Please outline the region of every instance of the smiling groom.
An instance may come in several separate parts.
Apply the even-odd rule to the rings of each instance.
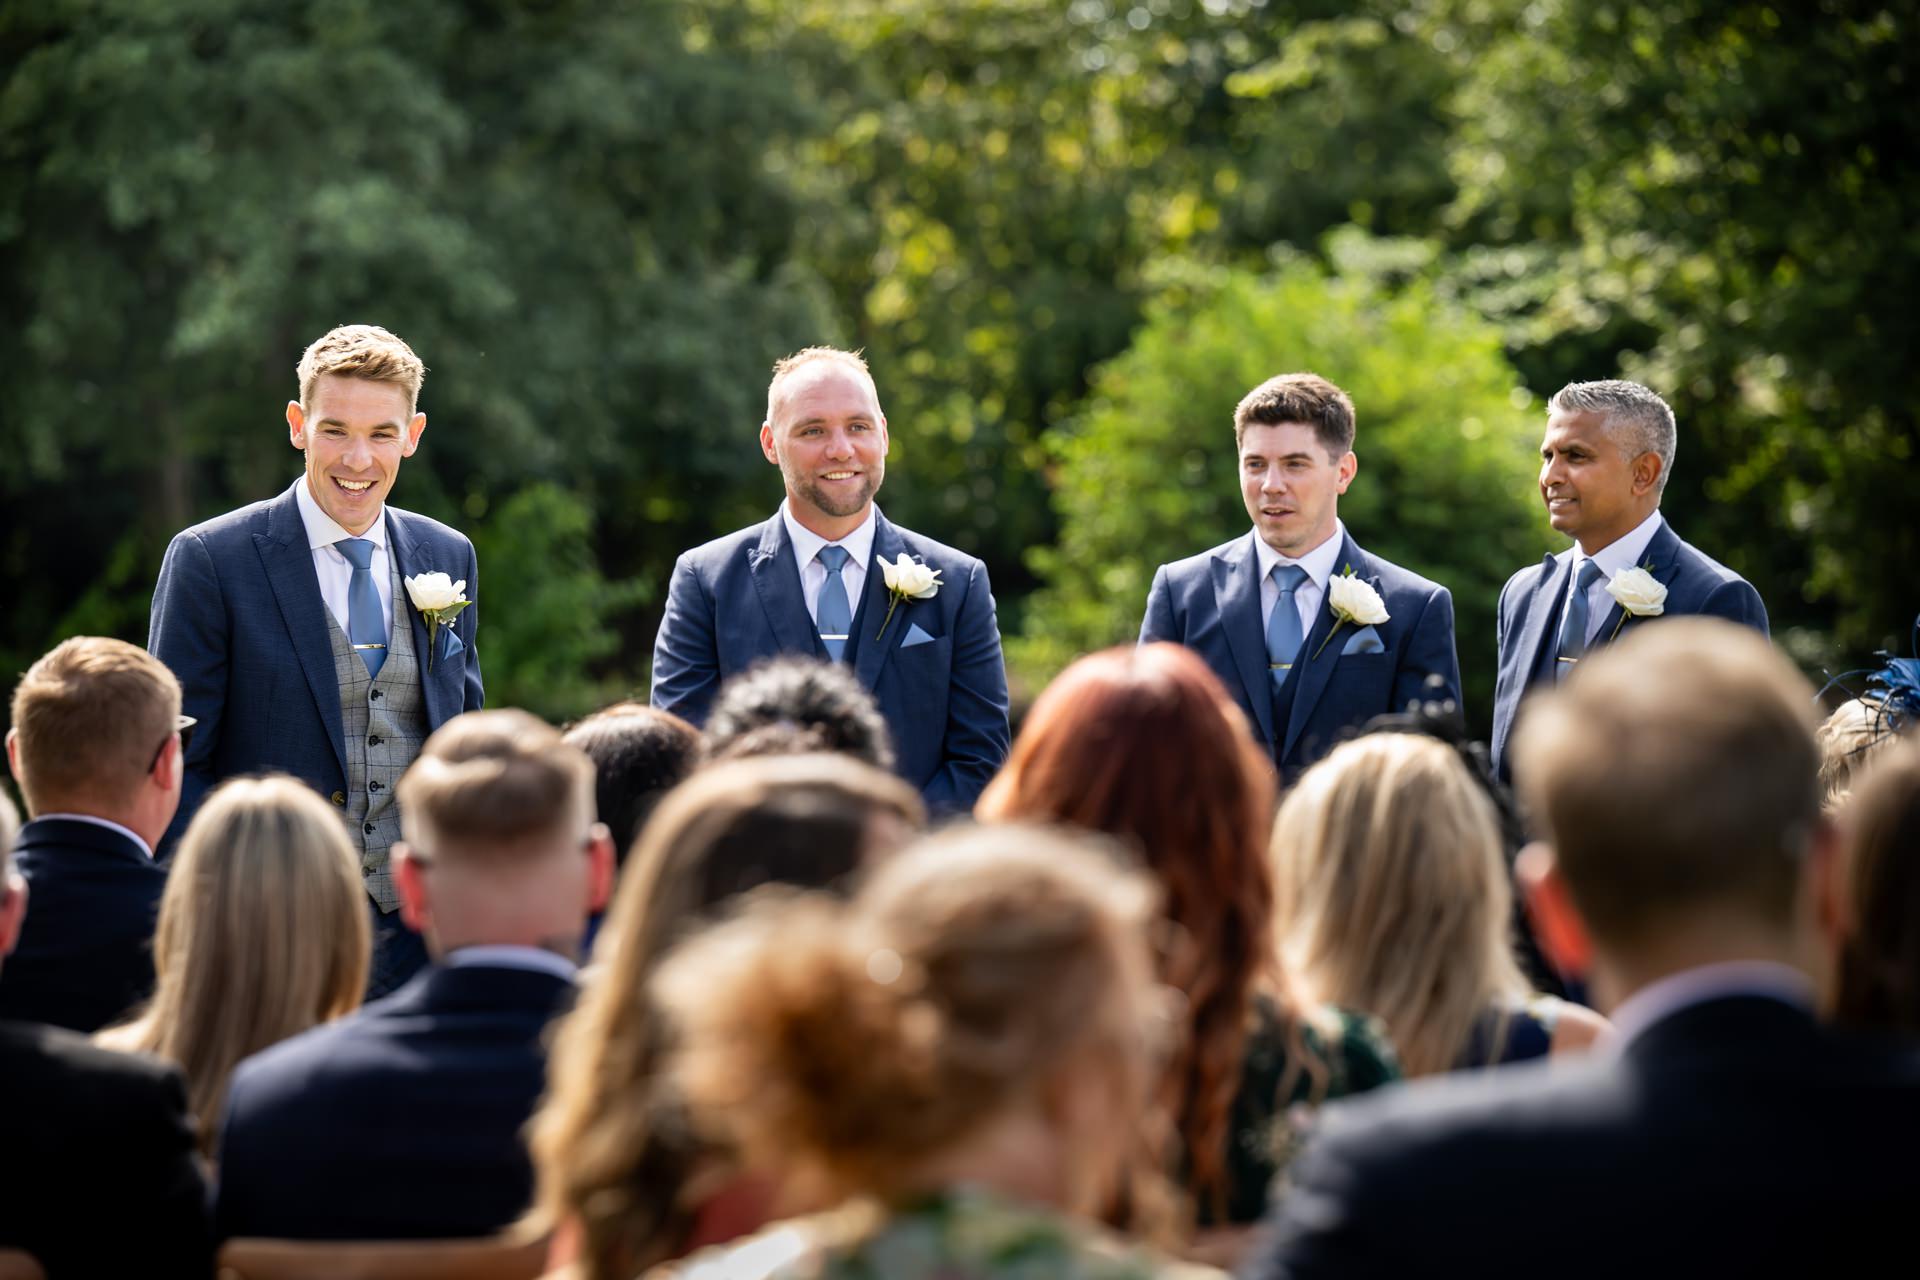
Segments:
[[[1184,644],[1205,660],[1239,705],[1287,784],[1337,744],[1343,734],[1379,714],[1403,711],[1414,700],[1460,698],[1451,595],[1446,589],[1359,548],[1337,517],[1337,502],[1356,476],[1354,407],[1346,392],[1313,373],[1295,373],[1272,378],[1246,394],[1233,415],[1241,494],[1254,528],[1250,534],[1157,570],[1150,591],[1139,642],[1171,641]]]
[[[812,346],[776,363],[759,438],[763,456],[783,474],[786,496],[773,518],[683,553],[675,565],[654,652],[652,704],[701,726],[722,681],[756,663],[782,653],[846,663],[874,696],[893,736],[897,770],[937,813],[966,812],[1004,760],[1009,742],[1007,683],[987,570],[979,560],[889,522],[872,501],[884,478],[889,439],[875,384],[859,354]]]
[[[334,329],[307,348],[297,367],[299,397],[285,406],[291,446],[304,454],[304,473],[282,494],[187,529],[171,540],[155,589],[148,646],[180,679],[184,712],[199,721],[186,758],[183,796],[167,841],[177,838],[210,788],[231,776],[273,769],[295,775],[332,802],[358,850],[377,929],[371,993],[390,991],[426,961],[424,946],[401,922],[387,855],[400,830],[393,789],[429,734],[447,720],[484,703],[475,642],[476,608],[462,608],[446,627],[429,627],[402,580],[441,572],[464,582],[466,599],[477,598],[477,562],[469,539],[436,521],[385,505],[402,460],[416,451],[427,421],[416,405],[426,368],[405,342],[381,327],[358,325]]]

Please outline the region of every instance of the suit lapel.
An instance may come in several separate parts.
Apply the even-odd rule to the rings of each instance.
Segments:
[[[1643,564],[1651,564],[1651,574],[1659,583],[1670,588],[1673,578],[1677,575],[1679,539],[1662,517],[1641,559]],[[1624,610],[1616,600],[1606,616],[1595,641],[1595,647],[1604,646],[1619,635],[1624,628]]]
[[[886,627],[886,634],[877,639],[870,633],[878,631],[887,614],[889,595],[879,561],[895,563],[900,555],[909,553],[897,531],[876,508],[874,513],[875,531],[871,558],[867,570],[862,606],[856,611],[855,625],[862,628],[855,650],[855,673],[862,686],[870,690],[877,688],[878,676],[891,653],[897,648],[907,627],[905,617],[912,603],[903,601]]]
[[[1330,680],[1341,655],[1343,644],[1354,627],[1343,623],[1341,634],[1335,635],[1336,620],[1331,609],[1331,583],[1329,579],[1316,619],[1303,645],[1300,658],[1296,659],[1293,675],[1297,682],[1280,755],[1283,759],[1291,751]],[[1334,575],[1340,575],[1351,565],[1355,574],[1379,590],[1379,580],[1371,562],[1347,534],[1343,536],[1340,556],[1335,565]]]
[[[818,636],[805,604],[796,558],[781,517],[777,514],[764,525],[760,545],[749,556],[750,575],[760,599],[769,625],[781,651],[818,655],[820,651]]]
[[[1565,597],[1570,579],[1573,556],[1558,557],[1550,555],[1544,559],[1534,585],[1532,598],[1524,605],[1517,653],[1524,661],[1521,670],[1523,687],[1540,677],[1543,662],[1551,665],[1552,657],[1545,649],[1554,641],[1552,622],[1558,615],[1558,605]]]
[[[430,640],[424,616],[413,606],[403,587],[392,603],[397,626],[404,618],[411,626],[429,728],[436,728],[464,709],[464,698],[451,664],[440,662],[440,653],[432,654],[432,671],[428,672]],[[402,579],[422,573],[445,572],[452,576],[452,567],[431,563],[431,550],[423,540],[416,537],[410,522],[402,520],[399,514],[388,508],[386,518],[390,547]]]
[[[288,633],[289,647],[298,661],[330,738],[343,778],[347,773],[343,720],[326,619],[326,609],[321,597],[317,575],[294,493],[290,490],[271,508],[266,534],[254,534],[254,541]]]
[[[1277,737],[1273,720],[1273,694],[1261,615],[1258,560],[1251,534],[1211,560],[1213,585],[1228,646],[1263,739],[1271,744]]]

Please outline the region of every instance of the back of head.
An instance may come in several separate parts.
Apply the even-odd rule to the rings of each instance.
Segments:
[[[1155,1009],[1145,928],[1153,903],[1148,883],[1081,838],[1018,825],[962,829],[929,838],[878,869],[851,903],[820,896],[760,901],[738,918],[694,938],[665,962],[655,988],[681,1039],[673,1079],[697,1114],[722,1127],[750,1156],[802,1178],[817,1177],[830,1193],[906,1198],[927,1190],[922,1172],[953,1149],[1022,1107],[1044,1112],[1069,1098],[1098,1117],[1104,1133],[1060,1132],[1067,1154],[1093,1163],[1066,1180],[1092,1193],[1115,1172],[1108,1166],[1145,1099]]]
[[[897,777],[843,756],[820,755],[739,760],[706,766],[665,798],[643,828],[596,946],[600,972],[560,1031],[550,1061],[550,1092],[533,1128],[541,1211],[549,1222],[572,1216],[582,1224],[587,1250],[604,1268],[637,1270],[671,1251],[679,1183],[688,1175],[691,1152],[654,1132],[648,1099],[661,1041],[647,992],[660,956],[742,894],[766,885],[839,890],[869,861],[890,851],[926,820],[919,796]]]
[[[14,692],[11,715],[17,742],[20,784],[30,813],[115,811],[127,801],[153,766],[157,750],[174,730],[181,706],[180,685],[164,664],[143,649],[116,639],[81,636],[61,643],[31,666]]]
[[[1385,1021],[1409,1075],[1446,1070],[1457,1060],[1477,1018],[1499,997],[1526,991],[1507,940],[1511,899],[1494,806],[1453,749],[1435,739],[1407,733],[1376,733],[1342,744],[1308,771],[1285,798],[1274,826],[1275,916],[1289,973],[1304,980],[1314,998],[1375,1013]]]
[[[107,1039],[159,1053],[183,1066],[194,1110],[209,1132],[228,1077],[241,1058],[358,1006],[367,975],[370,933],[357,857],[334,809],[306,786],[286,776],[235,778],[213,791],[188,826],[170,868],[154,941],[156,990],[152,1005],[134,1024]]]
[[[731,759],[753,755],[792,754],[799,750],[817,750],[841,753],[882,769],[892,768],[895,759],[887,726],[872,696],[846,666],[807,658],[780,658],[758,665],[727,682],[718,694],[704,730],[710,758]]]
[[[1751,630],[1710,618],[1678,618],[1636,630],[1584,661],[1566,683],[1537,695],[1523,708],[1515,739],[1515,778],[1535,818],[1545,824],[1574,901],[1597,945],[1623,950],[1684,928],[1690,919],[1731,914],[1784,934],[1791,928],[1798,883],[1821,816],[1813,690],[1791,665]]]
[[[594,765],[596,812],[611,833],[617,857],[623,862],[645,820],[662,796],[690,775],[702,755],[701,731],[679,717],[643,703],[627,702],[600,710],[567,729],[563,740],[584,752]]]
[[[1845,809],[1845,843],[1840,900],[1843,934],[1833,977],[1831,1012],[1836,1021],[1862,1027],[1920,1034],[1920,738],[1908,735],[1896,740],[1873,764]]]

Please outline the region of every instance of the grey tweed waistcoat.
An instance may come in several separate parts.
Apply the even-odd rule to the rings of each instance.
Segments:
[[[386,660],[377,677],[369,677],[367,667],[329,611],[327,619],[342,712],[348,778],[343,816],[360,853],[365,887],[384,914],[396,910],[399,902],[390,871],[389,851],[400,836],[399,814],[394,789],[405,770],[418,755],[427,733],[427,721],[405,590],[394,556],[389,555],[394,622],[390,630]]]

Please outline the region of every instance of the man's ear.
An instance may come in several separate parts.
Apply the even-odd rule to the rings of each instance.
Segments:
[[[305,434],[304,411],[298,400],[290,400],[287,404],[285,414],[289,429],[291,447],[304,451],[305,445]]]
[[[410,421],[408,426],[402,453],[402,457],[411,457],[417,449],[426,425],[426,414],[417,412]]]
[[[10,954],[17,943],[28,905],[29,889],[27,882],[16,870],[9,869],[0,880],[0,958]]]
[[[1337,462],[1337,494],[1344,494],[1357,474],[1357,455],[1349,449]]]
[[[150,776],[164,793],[180,790],[184,772],[184,755],[177,732],[162,747]]]
[[[425,867],[412,856],[406,843],[402,840],[393,846],[390,855],[393,880],[400,902],[400,911],[403,923],[414,932],[425,935],[431,922],[431,904]]]
[[[18,728],[10,727],[5,735],[6,753],[8,761],[9,769],[16,782],[22,782],[18,748]],[[24,795],[24,784],[22,790]]]
[[[779,460],[775,444],[774,432],[771,422],[767,421],[762,424],[759,437],[763,453],[767,461],[778,466]]]
[[[1657,453],[1650,451],[1638,455],[1632,462],[1630,467],[1633,493],[1637,496],[1646,494],[1654,489],[1659,479],[1662,469],[1662,460]]]
[[[1515,862],[1515,876],[1536,941],[1547,960],[1564,978],[1584,978],[1591,969],[1593,954],[1591,939],[1569,893],[1550,846],[1537,840],[1524,848]]]
[[[592,827],[587,852],[589,863],[587,912],[591,914],[603,912],[611,899],[615,877],[615,852],[609,828],[603,823],[595,822]]]

